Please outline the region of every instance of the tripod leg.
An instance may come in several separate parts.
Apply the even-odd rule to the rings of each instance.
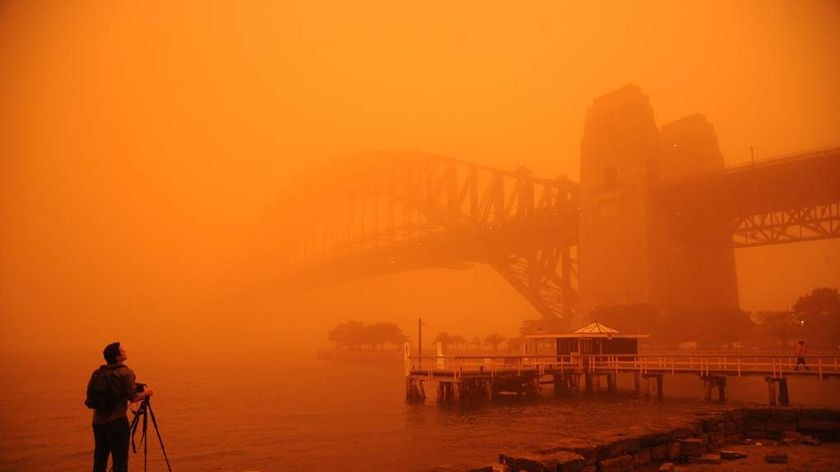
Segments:
[[[139,424],[139,418],[142,412],[139,408],[138,411],[132,411],[134,415],[131,423],[129,427],[131,440],[132,451],[136,454],[137,452],[136,444],[134,439],[138,424]]]
[[[156,420],[156,418],[150,404],[148,410],[151,417],[154,428],[157,435],[166,464],[169,472],[172,471],[165,448]]]
[[[148,420],[147,415],[144,414],[143,419],[143,431],[141,439],[143,443],[144,452],[144,472],[148,471],[147,470],[147,462],[148,450],[147,452],[148,447],[147,434]],[[148,404],[147,407],[148,410]]]

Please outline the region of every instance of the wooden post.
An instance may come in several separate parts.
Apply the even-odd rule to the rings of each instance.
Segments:
[[[423,379],[414,379],[410,377],[406,377],[406,400],[410,401],[414,401],[423,400],[426,398],[425,392],[423,386]]]
[[[592,393],[593,391],[593,377],[592,379],[593,374],[587,372],[584,374],[585,388],[585,392],[588,393]]]
[[[769,405],[774,406],[778,403],[776,402],[775,383],[773,377],[767,376],[765,379],[768,385]]]
[[[727,380],[725,376],[722,376],[717,379],[718,385],[718,400],[721,404],[726,402],[726,392],[725,394]]]
[[[704,387],[704,400],[707,402],[711,402],[712,383],[710,378],[706,376],[705,375],[702,379]]]
[[[661,375],[657,375],[656,378],[656,382],[657,396],[658,400],[663,400],[664,396],[663,387],[663,376]]]
[[[789,394],[788,390],[787,379],[783,377],[778,379],[779,389],[779,401],[780,405],[785,406],[789,406]]]
[[[617,376],[614,372],[610,374],[606,374],[607,378],[607,389],[609,393],[615,393],[617,390]]]
[[[634,392],[638,397],[641,393],[641,373],[639,372],[634,372]]]
[[[646,374],[644,375],[646,391],[645,396],[651,396],[651,388],[655,389],[657,398],[662,401],[663,397],[663,378],[661,374]],[[655,384],[653,383],[655,380]]]

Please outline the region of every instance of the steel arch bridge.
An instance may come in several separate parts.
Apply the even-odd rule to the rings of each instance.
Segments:
[[[459,267],[466,263],[482,263],[490,265],[533,305],[545,319],[568,320],[573,316],[577,290],[577,184],[564,179],[545,179],[532,176],[528,170],[505,171],[430,154],[383,152],[354,156],[307,180],[284,198],[282,210],[274,217],[277,229],[269,236],[275,249],[269,257],[288,274],[283,283],[284,288],[306,289],[353,279],[428,267]]]
[[[274,230],[265,234],[271,250],[259,256],[275,270],[286,275],[280,287],[287,290],[302,290],[355,279],[429,267],[463,267],[464,263],[483,263],[492,267],[547,319],[567,324],[574,316],[578,292],[579,184],[565,179],[535,178],[526,168],[506,171],[436,155],[399,152],[383,152],[354,156],[319,171],[286,194],[277,213],[272,216]],[[755,165],[735,167],[686,179],[660,182],[651,192],[667,215],[695,215],[668,222],[677,232],[693,230],[683,224],[690,220],[694,226],[722,218],[727,222],[731,248],[738,248],[840,237],[840,147],[765,160]]]

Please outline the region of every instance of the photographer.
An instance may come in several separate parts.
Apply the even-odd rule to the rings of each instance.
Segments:
[[[129,402],[138,402],[154,395],[150,388],[138,389],[134,372],[122,363],[128,358],[126,352],[118,341],[105,347],[103,354],[107,364],[99,367],[91,376],[87,389],[86,405],[94,410],[92,421],[95,443],[93,472],[105,472],[109,454],[112,456],[112,472],[128,472],[128,451],[130,436],[130,431],[127,413]]]

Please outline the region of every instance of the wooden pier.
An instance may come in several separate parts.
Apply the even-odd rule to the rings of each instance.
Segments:
[[[727,353],[690,354],[678,353],[632,354],[593,354],[499,356],[410,356],[406,350],[405,362],[406,392],[407,401],[426,399],[424,382],[438,383],[437,396],[438,401],[465,401],[475,399],[490,399],[502,395],[536,396],[544,384],[553,385],[555,394],[601,391],[603,385],[608,392],[617,391],[619,374],[628,374],[633,376],[633,389],[637,394],[663,398],[663,376],[683,374],[698,376],[704,388],[706,401],[725,402],[727,379],[750,376],[763,376],[768,384],[769,404],[789,405],[788,377],[809,377],[823,380],[840,379],[840,354],[805,356],[808,368],[796,370],[796,357],[790,355]]]

